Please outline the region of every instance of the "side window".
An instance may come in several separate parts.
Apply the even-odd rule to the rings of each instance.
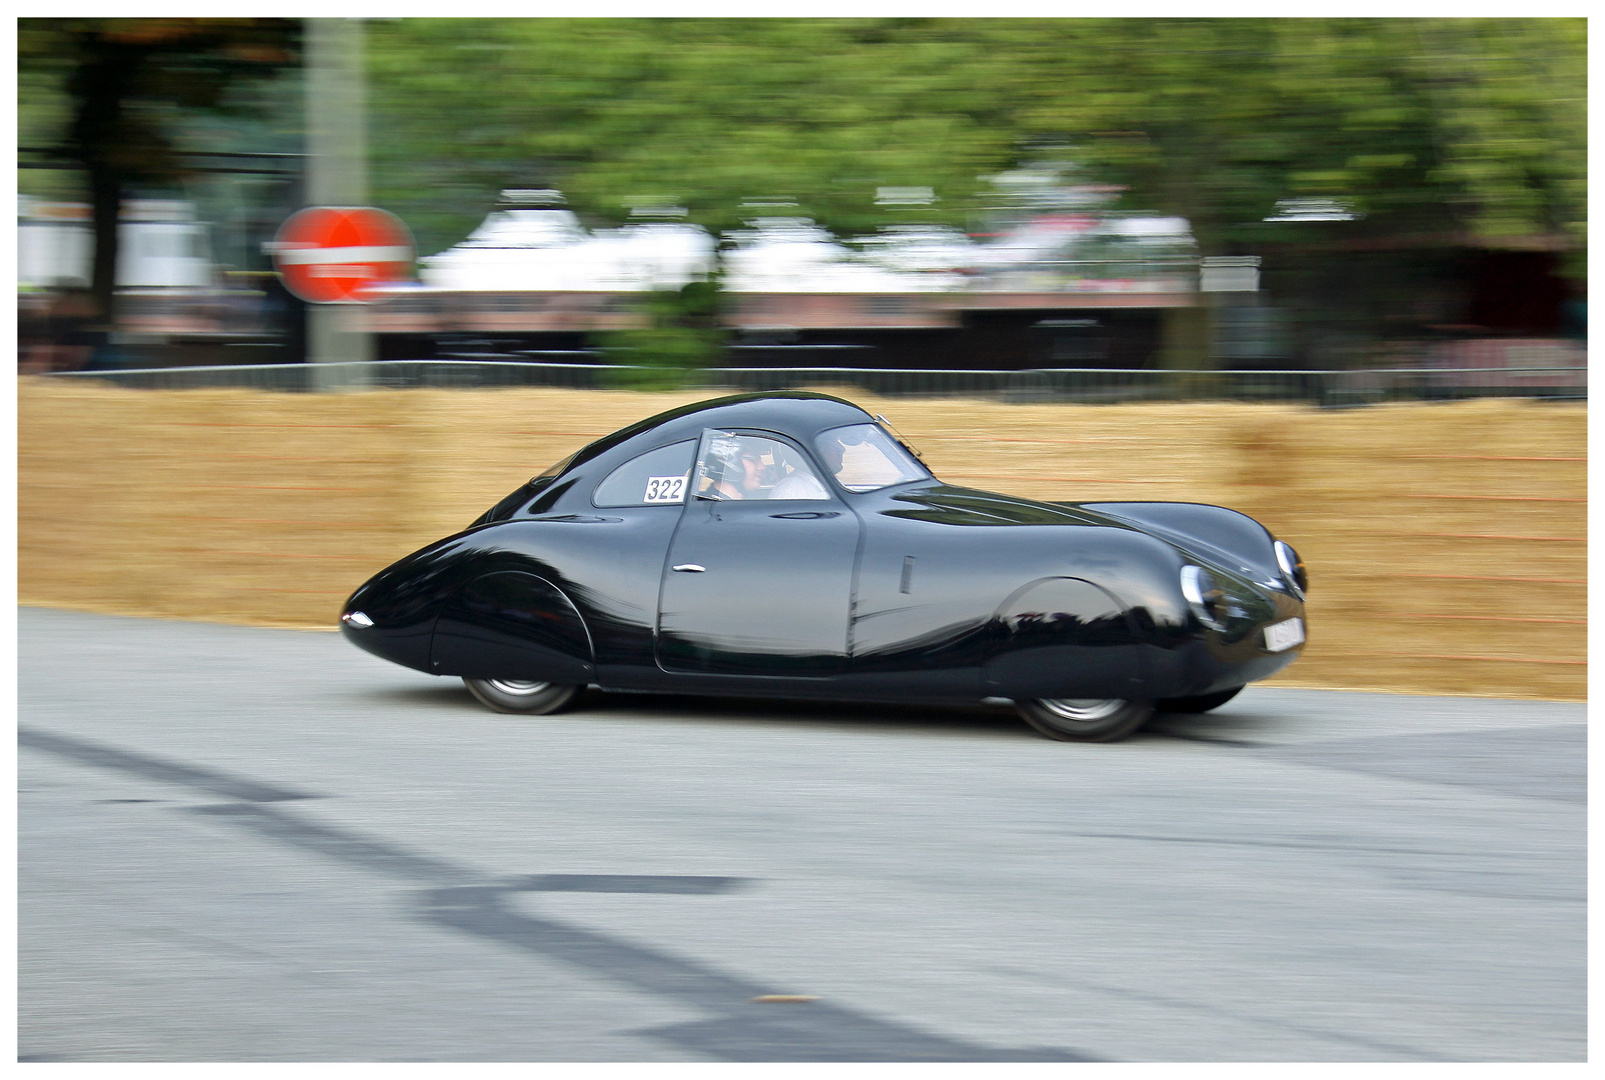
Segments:
[[[711,430],[704,433],[696,481],[697,498],[716,500],[822,500],[830,497],[802,452],[776,439]]]
[[[593,495],[593,504],[598,507],[617,507],[683,503],[696,446],[695,441],[686,441],[657,449],[637,457],[616,468],[598,486]]]

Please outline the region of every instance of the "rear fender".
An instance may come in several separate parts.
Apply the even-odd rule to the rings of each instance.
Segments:
[[[1115,596],[1092,582],[1073,577],[1055,577],[1036,580],[1018,590],[1000,605],[994,616],[999,648],[984,668],[984,681],[990,694],[1017,699],[1080,697],[1142,698],[1145,685],[1142,642],[1133,616]]]

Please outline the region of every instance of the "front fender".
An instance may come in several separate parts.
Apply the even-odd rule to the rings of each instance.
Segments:
[[[435,623],[443,605],[461,579],[459,571],[466,553],[461,537],[451,537],[431,544],[399,560],[367,581],[349,597],[342,609],[341,631],[356,646],[389,661],[421,671],[430,672],[429,656]]]
[[[1249,573],[1255,581],[1277,581],[1281,576],[1273,547],[1274,537],[1261,523],[1241,512],[1209,504],[1163,502],[1068,503],[1120,521],[1130,523],[1185,550],[1191,549],[1214,562]]]
[[[583,686],[594,680],[594,649],[588,627],[576,606],[560,588],[538,575],[522,571],[498,571],[470,579],[447,600],[435,625],[430,666],[433,673],[478,678],[520,679]]]

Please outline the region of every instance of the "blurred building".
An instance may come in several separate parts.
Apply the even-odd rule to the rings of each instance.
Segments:
[[[198,220],[193,205],[182,200],[132,199],[125,202],[119,225],[119,255],[115,281],[119,289],[207,290],[218,286],[207,223]],[[89,286],[94,242],[88,203],[46,201],[19,194],[18,219],[18,283],[24,289]]]
[[[1168,314],[1206,303],[1212,308],[1212,363],[1231,369],[1394,367],[1475,370],[1479,384],[1574,378],[1542,370],[1586,364],[1586,299],[1561,276],[1558,238],[1515,238],[1499,250],[1462,236],[1377,237],[1357,234],[1340,206],[1291,206],[1268,218],[1255,255],[1200,259],[1185,219],[1108,211],[1108,189],[1052,183],[1025,169],[1001,179],[999,205],[977,215],[967,230],[911,223],[844,240],[781,206],[756,206],[745,227],[717,239],[670,207],[639,207],[638,220],[619,228],[588,229],[553,191],[512,191],[461,244],[419,260],[419,281],[385,290],[367,312],[383,360],[481,356],[604,363],[603,335],[644,325],[644,296],[720,275],[725,366],[986,369],[1158,367]],[[119,322],[91,366],[281,363],[305,358],[304,305],[285,291],[247,236],[270,235],[277,222],[271,199],[249,223],[229,218],[218,231],[187,200],[131,198],[120,227]],[[92,239],[87,205],[23,197],[19,197],[18,268],[21,291],[57,292],[87,286]]]
[[[285,362],[302,360],[305,351],[295,334],[297,306],[271,273],[224,271],[216,257],[212,227],[188,200],[136,198],[125,200],[120,215],[117,269],[118,311],[115,331],[98,315],[90,320],[98,329],[98,342],[80,366],[114,367]],[[47,200],[18,195],[18,292],[41,310],[88,290],[92,271],[93,237],[90,208],[87,203]]]
[[[553,192],[510,192],[472,235],[446,252],[420,260],[420,285],[388,291],[369,311],[385,359],[428,358],[452,349],[539,357],[584,351],[589,335],[643,324],[637,301],[643,292],[678,288],[719,271],[725,299],[722,320],[731,332],[728,363],[740,366],[1031,367],[1040,366],[1152,366],[1159,347],[1161,312],[1197,303],[1197,268],[1185,220],[1048,212],[1024,214],[981,236],[933,226],[906,226],[843,242],[808,219],[761,213],[728,237],[722,256],[714,236],[693,225],[658,220],[590,232]]]

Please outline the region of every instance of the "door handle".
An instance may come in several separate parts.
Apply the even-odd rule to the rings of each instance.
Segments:
[[[691,572],[698,573],[705,572],[706,568],[702,565],[691,563],[673,565],[672,570],[678,572]]]

